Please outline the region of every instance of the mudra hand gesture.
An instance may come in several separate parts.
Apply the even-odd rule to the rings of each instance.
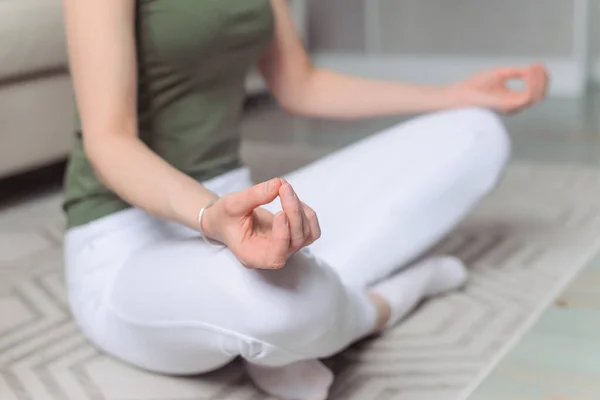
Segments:
[[[282,269],[291,255],[317,240],[321,234],[319,223],[316,213],[299,199],[291,185],[283,179],[276,178],[241,191],[223,196],[207,209],[202,220],[202,227],[207,237],[225,244],[245,267],[260,269]],[[273,202],[279,196],[283,210],[274,215],[260,206]]]

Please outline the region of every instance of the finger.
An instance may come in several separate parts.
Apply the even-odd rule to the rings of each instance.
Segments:
[[[317,215],[313,209],[304,203],[302,203],[305,216],[307,221],[310,228],[310,243],[307,243],[307,245],[312,243],[317,240],[321,237],[321,230]]]
[[[515,106],[511,113],[514,114],[519,113],[524,110],[528,108],[532,105],[533,101],[530,93],[528,92],[523,92],[519,100],[515,102]]]
[[[308,242],[311,241],[311,232],[312,230],[308,220],[308,218],[305,207],[304,208],[304,203],[299,200],[302,211],[301,216],[302,214],[302,219],[303,233],[305,240],[303,244],[303,246],[309,245],[308,244]]]
[[[304,204],[298,197],[294,190],[295,195],[295,199],[298,203],[294,206],[299,206],[301,210],[300,215],[302,219],[302,230],[303,236],[302,236],[304,240],[300,246],[301,247],[308,245],[311,240],[311,229],[306,212],[305,211]]]
[[[522,79],[526,73],[526,68],[520,67],[506,67],[498,70],[498,73],[501,78],[505,80],[514,79]]]
[[[511,113],[516,112],[529,104],[533,96],[531,79],[527,67],[506,67],[498,70],[498,74],[503,82],[503,84],[506,88],[506,91],[501,101],[500,110],[506,113]],[[520,82],[520,88],[509,85],[510,81],[516,81]]]
[[[536,102],[540,93],[540,86],[539,77],[532,71],[529,78],[529,83],[531,90],[530,89],[529,101],[529,105],[531,105]]]
[[[509,67],[500,69],[499,74],[504,81],[515,80],[521,81],[523,83],[525,92],[531,88],[532,78],[532,66],[527,67]]]
[[[258,184],[242,191],[234,193],[224,197],[224,206],[227,212],[233,215],[244,215],[261,206],[268,204],[277,198],[282,183],[279,178],[274,178],[272,180]]]
[[[551,83],[550,78],[546,70],[544,70],[543,83],[544,85],[542,93],[542,98],[546,98],[548,96],[548,92],[550,89],[550,87]]]
[[[296,251],[301,248],[306,240],[303,224],[303,213],[302,206],[297,196],[289,183],[285,182],[280,189],[280,195],[283,211],[286,213],[290,229],[291,241],[290,241],[292,250]]]
[[[551,77],[548,70],[545,67],[544,69],[544,97],[547,96],[549,90],[551,85]]]
[[[535,102],[540,94],[541,86],[540,77],[537,69],[531,66],[528,71],[527,75],[525,78],[529,91],[529,105]]]
[[[498,108],[503,112],[509,114],[516,112],[527,104],[529,96],[526,91],[506,91],[499,101]]]
[[[284,267],[290,252],[290,232],[288,220],[285,212],[278,212],[273,219],[272,236],[267,254],[267,258],[266,262],[267,268],[274,269],[279,269]]]
[[[548,78],[546,70],[542,65],[538,63],[533,65],[536,77],[537,86],[536,101],[540,101],[546,96],[546,92],[548,87]]]
[[[543,65],[539,63],[531,64],[530,73],[533,89],[534,87],[533,102],[538,102],[545,97],[548,85],[548,79],[547,72]]]
[[[299,248],[301,248],[306,246],[312,242],[311,239],[311,228],[304,208],[304,204],[298,198],[298,202],[301,210],[300,214],[302,219],[303,237],[303,241]],[[297,198],[297,193],[296,196]]]
[[[522,79],[524,87],[520,90],[511,90],[510,96],[507,96],[507,104],[510,104],[509,108],[511,113],[518,112],[528,107],[533,103],[534,99],[534,89],[532,81],[530,77],[525,77]]]

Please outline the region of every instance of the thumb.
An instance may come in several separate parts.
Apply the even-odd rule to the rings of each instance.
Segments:
[[[229,196],[227,207],[228,212],[234,215],[244,215],[263,205],[269,204],[270,203],[277,198],[282,183],[279,178],[275,178],[269,181],[261,183],[239,192],[233,193]]]
[[[526,73],[528,68],[524,67],[508,67],[506,68],[502,68],[498,70],[498,74],[501,78],[505,80],[510,79],[519,79],[523,77]]]

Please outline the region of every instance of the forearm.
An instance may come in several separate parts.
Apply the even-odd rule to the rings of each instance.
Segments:
[[[120,135],[104,135],[95,142],[88,138],[86,145],[87,153],[96,172],[104,184],[125,201],[156,216],[183,224],[193,229],[197,229],[197,215],[200,208],[217,196],[191,178],[170,165],[153,152],[142,142],[137,137]]]
[[[289,102],[289,106],[285,108],[291,113],[310,117],[340,119],[352,119],[427,112],[465,106],[453,93],[450,86],[426,86],[373,80],[350,76],[322,69],[314,68],[307,74],[302,85],[297,85],[294,100]]]

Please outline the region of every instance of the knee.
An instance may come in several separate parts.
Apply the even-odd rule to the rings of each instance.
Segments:
[[[504,124],[496,113],[487,109],[475,108],[467,111],[472,113],[475,129],[478,133],[477,138],[478,146],[479,150],[485,154],[500,166],[505,165],[509,158],[511,150],[510,137]]]
[[[472,144],[469,148],[469,152],[464,159],[469,160],[468,167],[472,172],[470,179],[474,179],[481,191],[480,195],[485,195],[496,186],[510,157],[511,150],[510,137],[503,123],[497,114],[489,110],[481,108],[467,108],[469,109],[458,110],[469,123],[469,135],[471,135]]]

